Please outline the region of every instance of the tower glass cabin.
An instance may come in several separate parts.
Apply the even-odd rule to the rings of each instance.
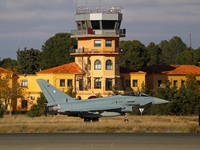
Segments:
[[[77,92],[77,97],[80,97],[82,99],[86,99],[95,97],[95,95],[99,93],[103,96],[108,96],[112,89],[112,86],[120,84],[119,79],[120,79],[119,62],[119,56],[120,52],[119,47],[119,37],[125,37],[126,33],[126,29],[120,29],[122,18],[122,12],[120,7],[116,6],[109,9],[96,9],[94,10],[85,8],[81,9],[81,8],[77,9],[75,16],[75,20],[77,28],[76,30],[72,30],[71,38],[77,38],[78,42],[78,49],[72,50],[70,55],[75,55],[75,62],[79,64],[82,68],[82,75],[76,75],[75,88]]]

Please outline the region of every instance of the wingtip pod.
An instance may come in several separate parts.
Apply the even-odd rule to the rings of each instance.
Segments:
[[[153,104],[157,105],[158,104],[165,104],[170,102],[168,101],[163,99],[157,98],[153,98],[154,102]]]

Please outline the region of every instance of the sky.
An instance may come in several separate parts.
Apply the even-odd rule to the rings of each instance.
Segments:
[[[43,44],[51,37],[57,33],[64,32],[71,33],[71,30],[76,29],[76,26],[74,20],[74,15],[78,6],[85,6],[89,8],[104,7],[110,8],[117,4],[123,7],[123,19],[121,28],[126,28],[127,33],[125,38],[121,38],[121,40],[138,40],[147,46],[151,42],[158,44],[163,40],[169,40],[175,36],[179,36],[187,46],[190,46],[190,33],[191,31],[192,48],[196,49],[200,47],[200,0],[0,0],[0,60],[6,58],[17,59],[16,52],[19,47],[21,51],[26,47],[28,49],[32,48],[40,50]]]

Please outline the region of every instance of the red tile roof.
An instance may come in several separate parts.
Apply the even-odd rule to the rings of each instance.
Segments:
[[[187,74],[192,73],[200,74],[200,67],[199,67],[192,65],[153,65],[148,67],[147,67],[143,69],[142,70],[146,72],[148,73],[146,74],[172,74],[183,75]]]
[[[6,73],[10,71],[3,68],[0,67],[0,73]],[[12,71],[9,72],[13,73],[12,72]]]
[[[120,65],[120,73],[123,74],[124,72],[124,74],[128,73],[141,74],[145,74],[147,73],[142,71],[136,70],[134,70],[129,68],[121,67]]]
[[[82,69],[81,68],[77,63],[74,62],[72,63],[67,64],[52,68],[38,72],[36,72],[36,74],[41,73],[82,73]]]

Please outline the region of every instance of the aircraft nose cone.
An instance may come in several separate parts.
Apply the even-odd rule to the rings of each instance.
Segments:
[[[169,101],[158,98],[153,98],[154,100],[154,104],[164,104],[169,102]]]

